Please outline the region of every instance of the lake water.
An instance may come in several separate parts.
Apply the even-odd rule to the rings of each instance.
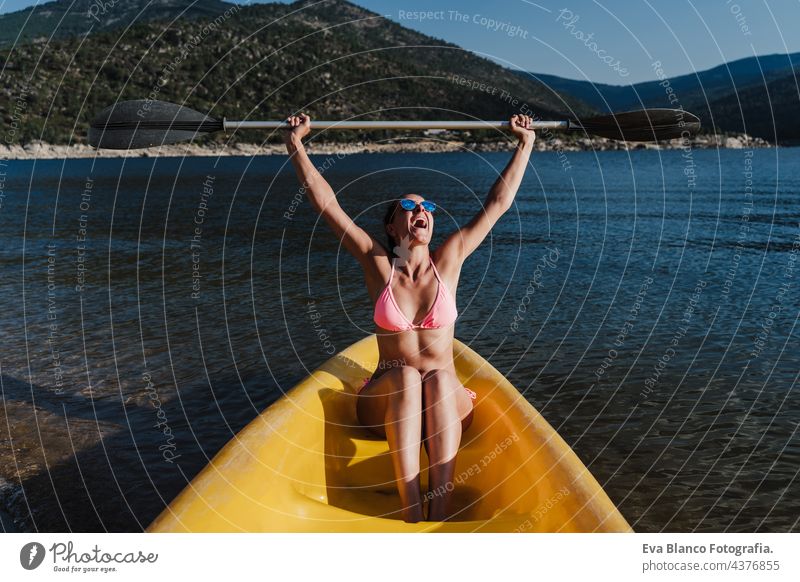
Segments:
[[[0,431],[0,498],[22,529],[44,531],[134,531],[143,529],[237,431],[330,355],[373,331],[370,305],[357,262],[343,252],[305,200],[297,201],[297,183],[284,157],[15,161],[0,169],[0,315],[3,427]],[[464,267],[457,297],[460,315],[455,334],[505,374],[572,446],[637,531],[797,531],[800,503],[797,381],[800,367],[797,320],[800,309],[800,157],[796,149],[765,150],[589,152],[558,155],[536,153],[513,207]],[[435,242],[476,213],[509,153],[365,154],[314,158],[359,224],[378,236],[387,199],[416,191],[438,203]]]

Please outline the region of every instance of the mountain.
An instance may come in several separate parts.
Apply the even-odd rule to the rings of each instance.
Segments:
[[[518,110],[501,97],[503,91],[543,117],[560,117],[567,111],[585,115],[595,110],[570,96],[563,98],[539,82],[519,75],[461,48],[414,31],[343,0],[305,1],[288,4],[259,4],[248,6],[213,3],[227,11],[210,20],[144,21],[116,29],[111,21],[87,36],[69,37],[47,43],[31,42],[0,50],[0,117],[19,126],[15,137],[23,143],[37,138],[52,143],[85,142],[87,124],[97,112],[118,100],[151,98],[182,103],[216,117],[280,119],[301,107],[317,118],[341,119],[354,115],[390,119],[464,119],[464,115],[504,119]],[[143,9],[149,0],[126,0],[126,15]],[[230,141],[255,140],[253,133],[239,134]],[[341,134],[331,134],[332,139],[350,139]],[[50,3],[63,7],[73,0]]]
[[[763,82],[762,73],[768,81],[791,74],[793,69],[800,66],[800,53],[793,54],[779,54],[745,58],[727,63],[708,70],[669,78],[669,85],[678,97],[681,103],[712,100],[732,94],[735,88],[741,88]],[[670,106],[668,96],[661,81],[651,81],[628,85],[611,85],[568,79],[551,75],[531,74],[557,91],[563,91],[603,111],[618,111],[645,106]]]
[[[755,84],[739,89],[737,94],[731,94],[715,99],[705,107],[696,109],[703,112],[700,116],[708,118],[713,113],[714,125],[727,131],[745,132],[751,135],[761,137],[773,143],[780,143],[786,145],[800,145],[800,69],[794,74],[787,75],[765,83]],[[711,125],[710,119],[707,123]]]
[[[769,55],[745,58],[692,74],[678,76],[659,81],[652,81],[623,86],[591,83],[587,81],[572,80],[550,75],[525,74],[526,77],[534,76],[557,92],[571,95],[603,111],[621,111],[646,107],[681,107],[699,115],[705,128],[714,131],[743,131],[770,141],[791,142],[800,140],[798,121],[800,110],[800,53]],[[671,88],[678,101],[670,103],[667,86]]]
[[[611,112],[624,110],[630,108],[628,104],[636,101],[636,94],[633,86],[614,85],[575,80],[553,75],[536,73],[520,72],[522,76],[535,79],[543,83],[556,92],[570,95],[603,112]]]
[[[213,18],[225,12],[232,4],[218,0],[153,0],[149,2],[110,0],[57,0],[36,5],[16,12],[0,15],[0,48],[37,40],[41,42],[51,38],[57,39],[75,37],[103,31],[125,28],[134,22],[171,21],[179,17],[184,19]]]

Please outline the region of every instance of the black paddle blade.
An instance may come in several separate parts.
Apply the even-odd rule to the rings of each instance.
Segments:
[[[612,139],[635,142],[668,140],[678,138],[689,138],[700,130],[700,118],[684,110],[663,108],[631,111],[586,119],[571,123],[571,129],[580,131],[582,128],[586,133]]]
[[[93,147],[112,149],[132,149],[143,148],[193,139],[200,135],[222,130],[223,122],[188,108],[172,103],[154,100],[134,100],[119,102],[105,109],[92,120],[89,130],[89,142]]]

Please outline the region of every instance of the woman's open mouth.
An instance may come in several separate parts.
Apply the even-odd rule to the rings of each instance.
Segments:
[[[412,223],[412,227],[419,229],[426,229],[428,224],[426,219],[422,217],[417,217]]]

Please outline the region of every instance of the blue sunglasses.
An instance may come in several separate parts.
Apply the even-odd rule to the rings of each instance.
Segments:
[[[436,205],[434,202],[426,200],[418,203],[411,199],[406,198],[400,200],[400,205],[404,210],[409,211],[414,211],[420,205],[424,211],[433,213],[436,209]]]

